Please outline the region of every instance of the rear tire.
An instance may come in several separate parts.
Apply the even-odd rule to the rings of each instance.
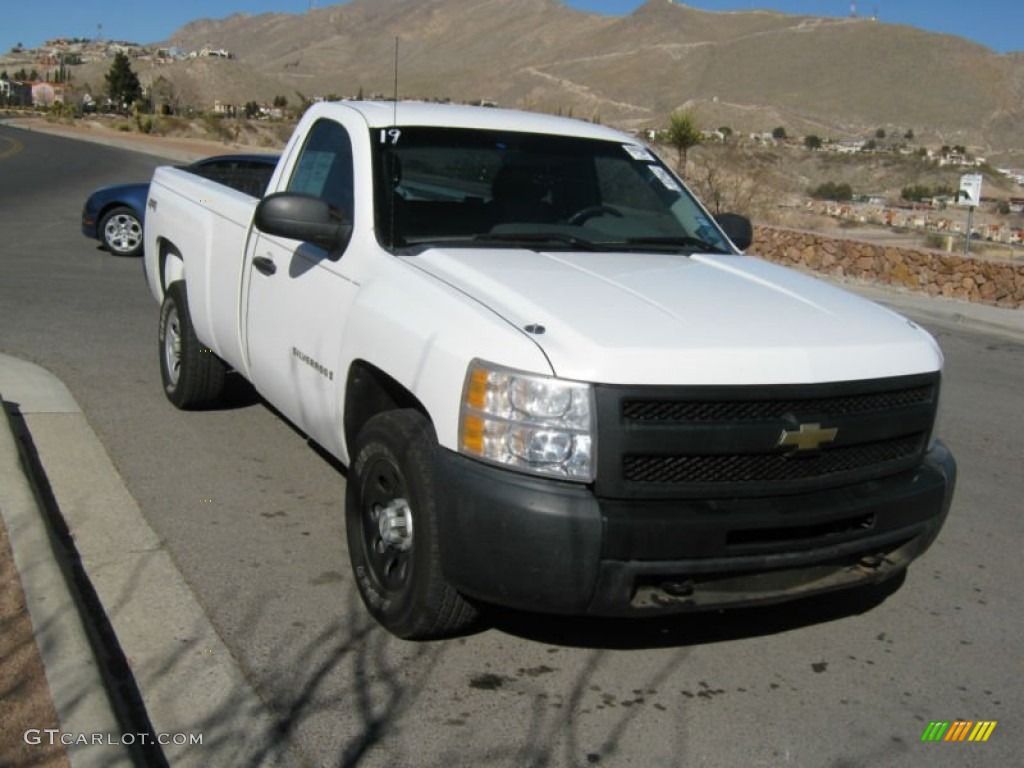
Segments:
[[[346,491],[346,530],[350,559],[360,595],[371,615],[392,634],[408,640],[436,639],[465,632],[476,621],[477,611],[446,581],[441,570],[433,467],[437,443],[432,425],[419,411],[408,409],[380,413],[369,420],[356,438]]]
[[[195,409],[210,405],[219,400],[224,388],[226,365],[209,349],[202,346],[197,338],[190,318],[184,281],[176,281],[167,288],[161,309],[158,335],[161,373],[165,394],[172,404],[181,409]]]
[[[99,231],[104,247],[111,253],[118,256],[134,257],[142,254],[144,244],[142,224],[135,212],[130,208],[122,206],[113,209],[104,215],[99,226]]]

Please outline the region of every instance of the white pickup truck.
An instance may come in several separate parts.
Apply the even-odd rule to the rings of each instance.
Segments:
[[[215,403],[229,368],[235,370],[292,423],[348,467],[344,522],[355,581],[368,610],[390,631],[404,638],[432,638],[464,631],[482,603],[571,615],[637,616],[764,603],[875,583],[897,575],[933,542],[948,512],[955,483],[955,460],[934,434],[943,358],[934,340],[913,322],[828,285],[741,253],[751,242],[750,222],[736,215],[711,216],[655,154],[632,137],[600,125],[516,111],[413,103],[319,103],[305,113],[260,200],[177,168],[161,167],[152,180],[145,223],[145,266],[151,293],[160,304],[159,343],[165,394],[180,409]]]

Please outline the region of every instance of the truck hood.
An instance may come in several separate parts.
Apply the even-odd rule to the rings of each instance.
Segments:
[[[933,371],[942,367],[942,356],[934,340],[914,323],[886,309],[813,278],[748,256],[586,252],[541,252],[525,249],[432,248],[411,259],[414,265],[481,303],[516,327],[543,326],[543,332],[529,334],[546,355],[555,374],[564,378],[613,384],[761,384],[859,380]],[[479,356],[501,364],[501,349],[479,351]]]

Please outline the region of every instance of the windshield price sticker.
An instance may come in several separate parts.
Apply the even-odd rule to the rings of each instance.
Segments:
[[[681,192],[681,188],[676,180],[672,177],[670,173],[660,166],[654,165],[649,166],[651,170],[667,189],[677,192]]]
[[[654,158],[649,151],[644,147],[637,145],[624,144],[623,148],[632,159],[647,162],[653,162]]]

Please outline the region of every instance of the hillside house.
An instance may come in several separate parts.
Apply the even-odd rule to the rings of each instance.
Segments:
[[[843,141],[841,142],[837,142],[826,145],[826,148],[830,151],[842,154],[852,154],[860,152],[862,148],[862,143],[858,141]]]
[[[61,104],[65,103],[69,89],[66,84],[43,82],[36,82],[31,84],[31,101],[33,106],[42,106],[49,107],[55,104]]]
[[[3,95],[5,102],[12,106],[32,106],[33,102],[32,89],[31,84],[17,81],[5,80],[0,80],[0,95]]]

